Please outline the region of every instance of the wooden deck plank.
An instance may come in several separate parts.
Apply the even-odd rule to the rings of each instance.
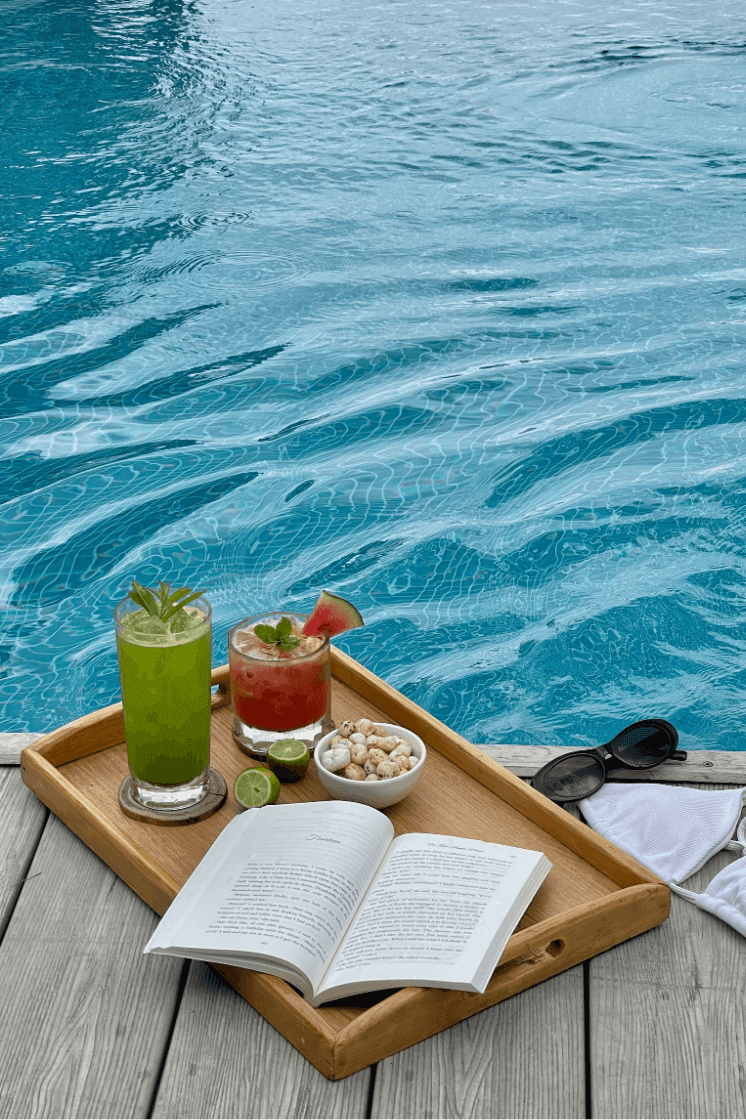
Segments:
[[[22,732],[16,733],[0,732],[0,765],[19,765],[21,751],[42,736],[38,734]]]
[[[327,1080],[216,973],[205,964],[195,961],[191,966],[152,1114],[156,1118],[250,1118],[257,1117],[310,1118],[365,1117],[371,1073],[368,1069],[336,1083]]]
[[[0,1026],[0,1116],[145,1116],[156,1085],[155,1117],[227,1116],[364,1117],[371,1072],[329,1083],[207,966],[192,964],[160,1083],[158,1077],[176,1005],[180,962],[166,958],[143,958],[140,952],[158,918],[54,817],[49,817],[12,766],[0,771],[0,801],[6,821],[1,840],[0,914],[13,911],[0,952],[0,988],[4,1013]],[[670,918],[662,925],[590,961],[591,1116],[597,1117],[741,1117],[746,1115],[746,1076],[738,1056],[746,1051],[746,956],[743,938],[725,924],[674,896]],[[377,1065],[372,1116],[584,1117],[583,968],[561,974]],[[686,885],[698,891],[736,854],[723,852]],[[27,864],[42,828],[41,840],[30,868]]]
[[[746,752],[702,750],[689,752],[689,758],[683,763],[669,762],[646,773],[645,780],[670,782],[746,784]],[[581,747],[495,744],[474,744],[519,777],[530,777],[549,760],[569,751],[586,749]],[[0,765],[18,765],[22,749],[40,737],[39,734],[22,732],[12,733],[0,733]],[[642,780],[632,772],[616,771],[611,780]]]
[[[0,768],[0,814],[3,824],[0,834],[0,938],[3,934],[13,908],[22,888],[24,879],[49,812],[22,780],[19,769],[13,765]]]
[[[610,781],[651,781],[668,783],[709,784],[717,783],[746,785],[746,751],[697,750],[688,752],[688,758],[683,761],[668,761],[650,770],[642,772],[620,769],[613,771]],[[485,753],[519,777],[530,778],[547,762],[565,753],[588,749],[582,747],[490,744],[475,744]]]
[[[371,1116],[375,1118],[452,1117],[528,1118],[539,1117],[567,1118],[585,1117],[584,992],[582,964],[514,996],[413,1047],[378,1063]]]
[[[746,752],[702,750],[689,752],[689,758],[683,762],[668,762],[646,773],[644,780],[669,782],[746,784]],[[528,778],[551,759],[574,750],[587,749],[582,747],[492,744],[474,744],[517,776]],[[21,750],[39,738],[39,734],[22,732],[12,733],[0,733],[0,765],[15,765],[19,763]],[[642,780],[635,773],[621,770],[612,775],[612,780]]]
[[[723,922],[674,894],[669,918],[663,924],[593,959],[590,963],[591,1115],[598,1118],[667,1117],[725,1118],[746,1116],[746,1071],[743,1056],[746,1052],[746,943],[743,937]],[[685,884],[689,890],[702,891],[720,869],[738,857],[736,852],[719,853]]]
[[[0,1115],[7,1117],[146,1117],[167,1041],[177,999],[181,962],[166,958],[142,958],[142,948],[156,924],[156,915],[56,818],[50,815],[0,948],[0,1050],[3,1074],[0,1080]]]

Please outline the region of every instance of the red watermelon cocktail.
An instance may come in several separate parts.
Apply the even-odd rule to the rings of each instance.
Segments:
[[[234,737],[239,746],[252,757],[264,760],[271,745],[277,740],[290,737],[303,741],[312,754],[317,742],[331,730],[331,680],[330,637],[362,622],[359,613],[347,602],[324,592],[311,615],[276,611],[248,617],[232,629],[228,636],[231,689],[234,717]]]

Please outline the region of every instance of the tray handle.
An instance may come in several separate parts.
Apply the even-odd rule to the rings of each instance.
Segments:
[[[228,668],[226,666],[213,670],[212,674],[211,683],[212,694],[211,697],[211,712],[224,706],[231,702],[231,697],[230,682],[225,671]]]

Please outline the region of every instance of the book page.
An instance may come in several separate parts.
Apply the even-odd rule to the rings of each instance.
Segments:
[[[472,980],[495,939],[501,921],[508,916],[512,906],[537,862],[547,862],[541,853],[465,839],[423,834],[407,834],[396,838],[325,977],[323,991],[352,983],[359,991],[366,982],[426,983],[432,986],[459,986]]]
[[[320,978],[393,837],[393,826],[383,814],[366,806],[343,801],[269,806],[245,812],[228,825],[212,848],[221,847],[211,862],[211,849],[170,908],[145,951],[179,950],[181,955],[241,965],[240,957],[287,961],[313,984]]]

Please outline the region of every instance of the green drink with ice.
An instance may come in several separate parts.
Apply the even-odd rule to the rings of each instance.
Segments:
[[[205,798],[209,774],[211,651],[211,607],[206,600],[186,587],[172,593],[169,585],[161,583],[158,594],[133,582],[133,592],[116,608],[115,616],[126,742],[134,799],[149,808],[171,811],[190,807]]]

